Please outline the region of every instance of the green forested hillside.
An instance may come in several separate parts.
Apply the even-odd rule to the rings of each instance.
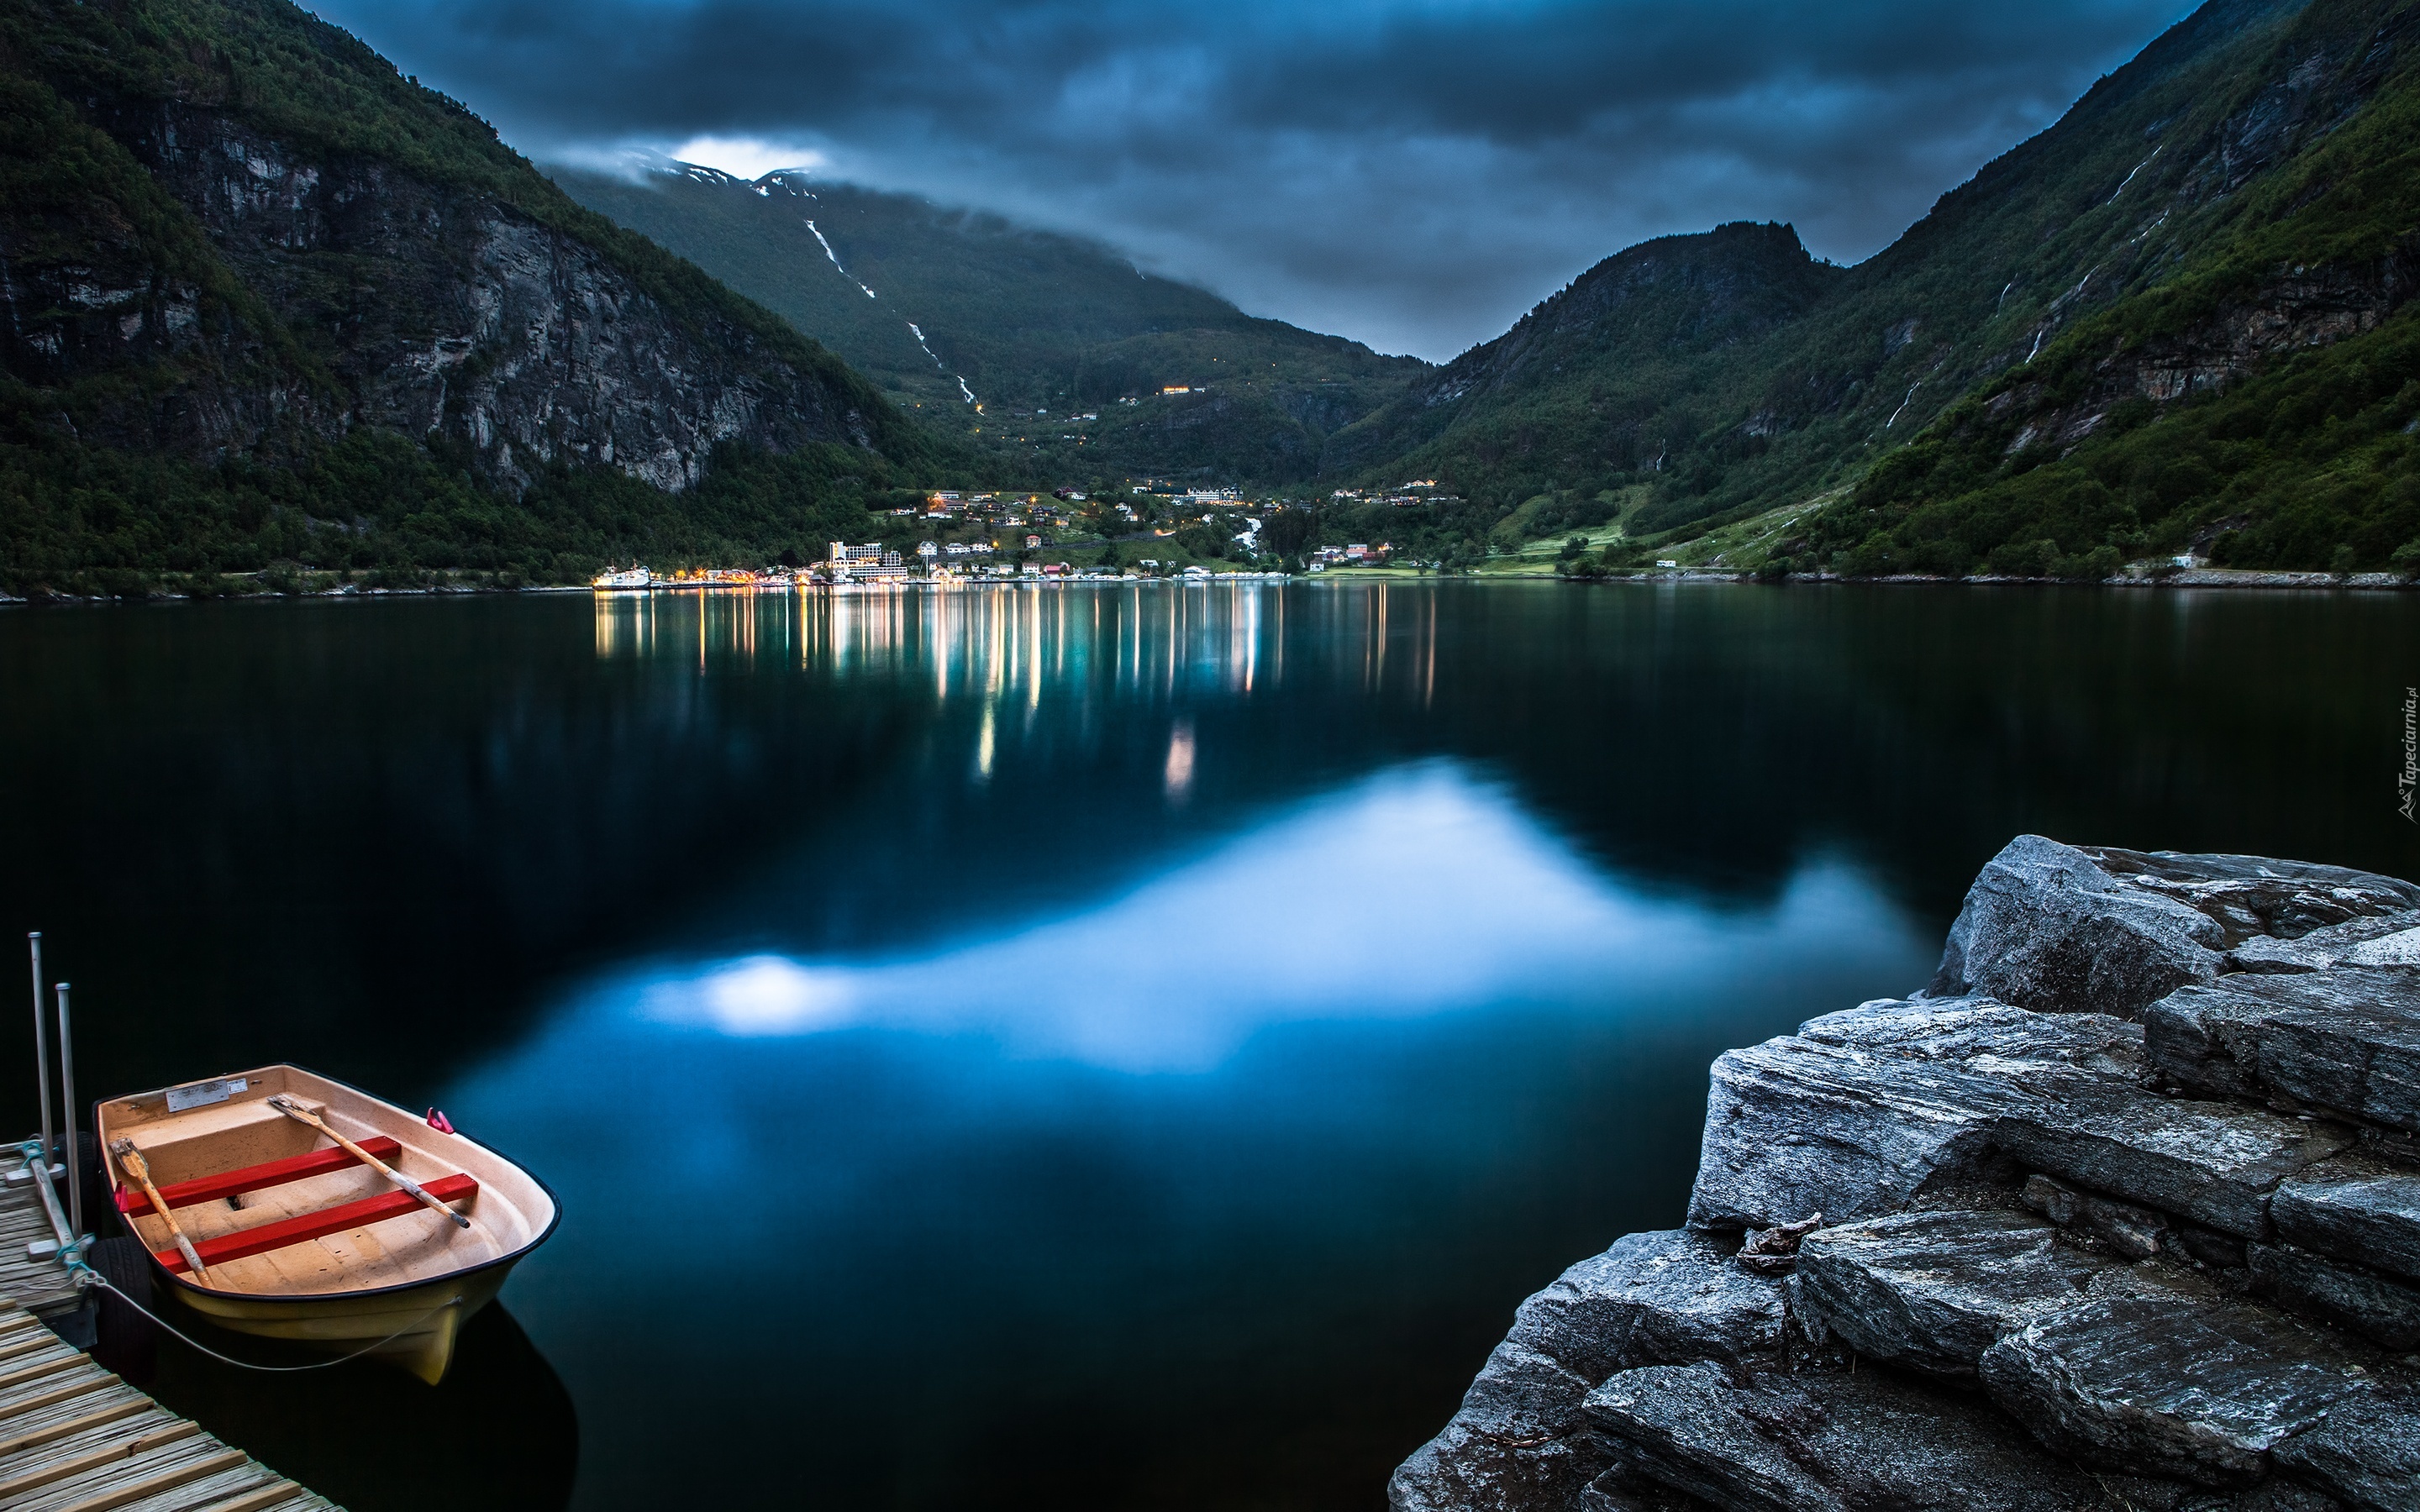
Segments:
[[[688,263],[573,203],[459,106],[410,82],[357,40],[280,0],[20,0],[0,9],[0,241],[10,317],[0,336],[0,587],[18,592],[129,592],[170,582],[208,590],[225,572],[376,570],[396,579],[465,568],[516,579],[582,576],[604,558],[644,549],[661,557],[816,538],[903,462],[942,472],[950,455],[833,355]],[[547,280],[516,275],[506,253],[545,262],[554,282],[612,302],[619,328],[589,337]],[[646,397],[645,413],[618,412],[604,393],[615,381]],[[580,375],[564,352],[583,339],[606,381]],[[475,315],[482,299],[509,310],[521,335]]]
[[[1719,454],[1707,443],[1709,427],[1729,421],[1751,383],[1764,379],[1772,344],[1837,295],[1847,272],[1811,259],[1790,226],[1740,223],[1700,235],[1657,239],[1606,259],[1539,306],[1508,333],[1450,363],[1388,408],[1338,437],[1331,451],[1340,464],[1381,484],[1400,475],[1441,476],[1469,497],[1508,509],[1531,496],[1615,490],[1637,479],[1657,479],[1663,496],[1696,495],[1721,480]],[[1819,394],[1785,393],[1744,419],[1744,454],[1759,456]]]
[[[1375,409],[1430,369],[1417,359],[1381,357],[1360,344],[1249,316],[1204,289],[1143,274],[1105,245],[1010,224],[1000,218],[783,171],[750,183],[697,165],[659,162],[618,175],[559,167],[548,170],[579,201],[676,251],[831,347],[941,431],[1006,462],[1067,481],[1155,474],[1274,486],[1309,480],[1322,471],[1328,435]]]
[[[1851,270],[1807,263],[1777,228],[1742,228],[1648,244],[1600,264],[1500,339],[1462,357],[1331,445],[1373,483],[1406,471],[1438,475],[1501,511],[1540,497],[1622,502],[1634,538],[1677,540],[1710,525],[1854,491],[1771,549],[1791,565],[1862,572],[2088,572],[2114,562],[2190,548],[2235,565],[2381,568],[2419,531],[2401,470],[2413,403],[2407,238],[2420,231],[2412,154],[2414,6],[2402,0],[2213,0],[2093,88],[2058,124],[1985,167],[1884,253]]]
[[[2226,566],[2420,570],[2420,321],[2411,301],[2420,271],[2420,10],[2369,0],[2316,0],[2228,92],[2169,126],[2191,167],[2150,185],[2144,207],[2196,233],[2157,281],[2074,321],[2028,362],[2014,363],[1961,399],[1916,441],[1889,456],[1812,534],[1811,550],[1848,571],[2102,575],[2126,558],[2193,553]],[[2265,173],[2242,173],[2243,149],[2268,138],[2281,146]]]

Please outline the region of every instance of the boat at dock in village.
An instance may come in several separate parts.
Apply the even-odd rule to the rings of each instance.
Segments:
[[[535,1175],[458,1132],[434,1109],[426,1118],[297,1066],[276,1065],[101,1102],[95,1110],[101,1157],[121,1217],[150,1256],[157,1287],[221,1328],[343,1354],[365,1353],[397,1365],[433,1384],[445,1375],[461,1324],[494,1299],[512,1269],[552,1233],[560,1213],[554,1196]]]

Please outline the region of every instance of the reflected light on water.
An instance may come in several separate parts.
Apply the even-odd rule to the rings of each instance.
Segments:
[[[1194,735],[1190,724],[1180,722],[1171,733],[1164,772],[1164,786],[1171,799],[1182,800],[1187,794],[1192,784],[1194,766]]]
[[[1393,674],[1433,697],[1435,679],[1435,585],[1374,585],[1359,593],[1304,594],[1262,582],[1130,583],[977,585],[903,591],[831,591],[780,594],[723,590],[597,594],[593,642],[599,660],[663,660],[708,672],[783,665],[824,671],[836,677],[912,676],[929,686],[938,702],[965,695],[1039,707],[1046,698],[1107,686],[1123,692],[1218,692],[1247,695],[1283,684],[1289,615],[1319,622],[1295,628],[1342,632],[1321,636],[1341,672],[1351,660],[1358,685],[1375,689]]]
[[[1817,865],[1803,872],[1761,915],[1745,919],[1627,890],[1600,877],[1496,786],[1450,763],[1394,770],[1304,806],[1101,905],[996,936],[958,939],[897,959],[814,961],[768,954],[646,971],[603,990],[645,1022],[735,1036],[798,1036],[856,1026],[988,1039],[1015,1056],[1063,1058],[1126,1072],[1212,1070],[1262,1028],[1293,1021],[1402,1018],[1512,1000],[1568,1001],[1655,991],[1750,958],[1872,952],[1906,947],[1906,928],[1893,909],[1847,869]],[[1176,786],[1180,747],[1170,752],[1170,784]]]

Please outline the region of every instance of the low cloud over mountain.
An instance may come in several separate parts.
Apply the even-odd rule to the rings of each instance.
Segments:
[[[532,155],[590,159],[642,145],[747,173],[813,160],[836,176],[985,207],[1115,240],[1155,270],[1202,281],[1255,311],[1440,359],[1498,332],[1544,294],[1618,246],[1738,217],[1792,220],[1816,254],[1851,261],[1872,253],[1987,158],[2048,122],[2092,81],[2183,12],[2178,0],[2045,0],[2028,7],[1949,7],[1901,0],[1842,7],[1732,0],[1705,4],[1356,0],[1323,6],[1246,0],[1186,7],[1129,0],[324,0],[319,11],[486,115]]]

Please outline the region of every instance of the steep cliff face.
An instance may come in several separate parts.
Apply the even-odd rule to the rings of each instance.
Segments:
[[[8,321],[0,352],[20,405],[85,440],[205,459],[292,457],[366,425],[458,448],[491,483],[517,494],[551,465],[606,464],[665,491],[693,486],[722,442],[782,453],[818,441],[873,451],[906,438],[893,408],[828,354],[657,250],[576,208],[459,109],[401,79],[360,44],[280,3],[44,5],[37,0],[6,26],[8,86],[20,119],[13,176],[41,190],[0,213]],[[23,162],[70,137],[81,165]]]

